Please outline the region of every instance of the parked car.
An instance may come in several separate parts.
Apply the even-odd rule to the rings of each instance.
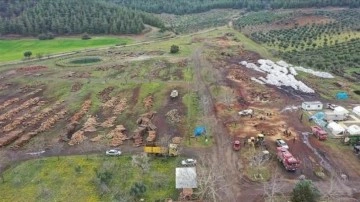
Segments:
[[[241,147],[241,143],[239,139],[237,137],[235,140],[234,138],[233,145],[233,150],[235,151],[239,151]]]
[[[253,111],[254,113],[253,109],[245,109],[247,110],[243,110],[237,113],[241,116],[246,116],[253,115]]]
[[[106,153],[106,155],[111,156],[117,156],[121,155],[122,152],[118,150],[112,149],[111,150],[107,150]]]
[[[181,165],[186,166],[192,166],[196,165],[196,163],[197,161],[193,159],[186,159],[181,161]]]
[[[281,139],[276,139],[276,143],[278,147],[282,147],[288,149],[289,149],[289,147],[285,141]]]

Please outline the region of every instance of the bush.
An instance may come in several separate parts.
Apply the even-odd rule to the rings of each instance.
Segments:
[[[170,49],[170,53],[174,54],[179,52],[179,46],[175,45],[172,45]]]
[[[83,33],[82,40],[87,40],[91,39],[90,34],[89,36],[86,32],[84,35]]]
[[[29,58],[31,57],[32,53],[31,51],[25,51],[24,53],[24,57]]]
[[[320,193],[318,189],[312,184],[312,181],[308,180],[301,180],[296,184],[294,189],[293,189],[291,201],[294,202],[315,202],[319,199],[320,195]]]

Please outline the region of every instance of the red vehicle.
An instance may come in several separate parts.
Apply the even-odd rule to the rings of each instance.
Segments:
[[[310,127],[312,128],[312,132],[314,136],[320,140],[326,140],[327,138],[327,132],[322,129],[321,128],[317,126],[312,126],[314,127]]]
[[[293,156],[286,148],[282,147],[277,147],[277,156],[278,160],[282,163],[286,170],[291,171],[296,171],[300,164],[300,161]]]
[[[239,139],[235,139],[233,142],[233,150],[235,151],[239,151],[241,147],[241,141]]]

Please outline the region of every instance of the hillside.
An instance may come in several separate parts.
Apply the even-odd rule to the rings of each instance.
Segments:
[[[63,0],[53,1],[41,0],[37,1],[29,0],[22,0],[12,1],[0,0],[0,34],[37,35],[43,33],[51,32],[55,34],[77,34],[86,32],[93,34],[136,34],[141,32],[144,28],[144,23],[160,27],[162,26],[161,21],[154,16],[143,12],[140,12],[101,1],[95,0]]]
[[[292,8],[299,8],[322,7],[332,6],[337,7],[348,7],[355,8],[360,6],[360,1],[356,0],[346,0],[348,1],[338,0],[327,1],[321,0],[270,0],[266,1],[260,0],[151,0],[153,1],[145,0],[106,0],[112,2],[132,8],[141,10],[153,13],[169,13],[178,14],[195,13],[202,12],[217,8],[227,8],[246,9],[254,11],[259,10],[265,9]]]

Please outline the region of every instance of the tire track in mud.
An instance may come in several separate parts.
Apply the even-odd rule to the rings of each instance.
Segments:
[[[203,110],[203,117],[206,117],[212,125],[213,131],[213,137],[215,142],[214,146],[210,151],[211,158],[213,162],[211,163],[217,163],[219,168],[219,174],[223,174],[226,182],[226,188],[221,190],[220,196],[222,200],[229,201],[229,202],[234,201],[239,197],[240,191],[236,185],[241,184],[241,173],[238,171],[241,167],[241,161],[239,157],[236,153],[232,151],[231,142],[230,138],[227,134],[227,132],[223,125],[216,119],[214,100],[210,92],[209,88],[204,80],[202,71],[204,68],[204,66],[211,68],[211,64],[207,64],[205,65],[206,61],[202,57],[202,51],[199,47],[192,56],[192,60],[194,64],[194,70],[195,78],[194,82],[196,86],[195,87],[200,98],[200,103]],[[220,184],[217,186],[225,186]]]

